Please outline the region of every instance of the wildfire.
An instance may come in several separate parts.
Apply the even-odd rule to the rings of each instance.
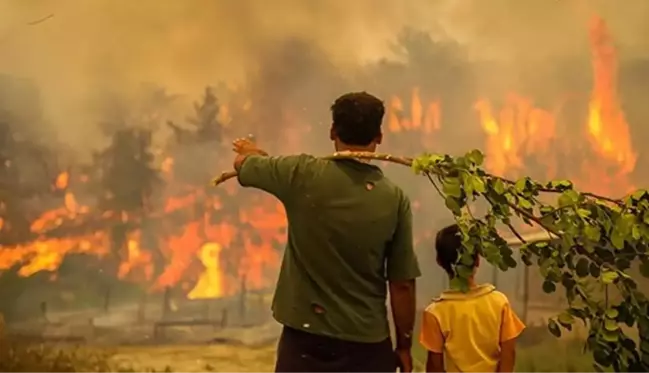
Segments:
[[[485,166],[488,170],[498,175],[506,175],[519,176],[526,170],[526,163],[525,156],[536,155],[544,158],[549,178],[555,177],[556,166],[552,161],[553,156],[550,147],[554,139],[556,123],[554,117],[547,111],[534,107],[530,101],[512,94],[508,98],[506,104],[495,116],[491,104],[485,100],[480,100],[475,104],[475,108],[478,112],[481,125],[487,136],[485,146],[486,157]]]
[[[259,193],[242,196],[236,184],[224,185],[217,193],[202,187],[174,184],[174,158],[166,155],[159,168],[167,182],[178,187],[170,189],[158,208],[147,212],[147,218],[161,220],[160,227],[152,240],[143,240],[146,234],[141,228],[128,230],[122,244],[113,242],[105,226],[90,234],[51,234],[93,216],[93,209],[79,202],[70,188],[71,180],[69,172],[62,172],[53,182],[53,189],[62,196],[61,206],[44,212],[31,222],[32,242],[0,248],[0,270],[18,266],[20,276],[28,276],[41,271],[56,271],[66,256],[72,254],[88,254],[103,258],[114,251],[114,245],[120,244],[116,274],[120,279],[142,282],[155,291],[170,286],[183,285],[187,287],[187,297],[193,299],[222,297],[236,293],[243,286],[249,289],[259,289],[272,285],[280,260],[280,248],[286,241],[286,217],[282,205],[272,197]],[[635,168],[637,156],[631,145],[630,132],[616,94],[616,56],[606,27],[602,19],[595,19],[590,28],[594,81],[584,123],[561,123],[553,112],[535,106],[533,100],[510,93],[502,107],[497,108],[487,99],[479,99],[473,107],[485,136],[486,168],[492,173],[515,178],[531,172],[533,168],[542,169],[546,178],[562,177],[565,173],[561,158],[582,158],[581,162],[565,176],[595,192],[615,195],[627,192],[632,186],[628,176]],[[394,95],[387,104],[387,129],[397,145],[407,149],[415,140],[426,149],[434,149],[442,127],[440,102],[433,98],[426,98],[416,86],[406,100]],[[283,135],[287,146],[295,147],[308,132],[308,126],[300,127],[298,111],[285,110],[282,118],[290,123],[291,130]],[[588,153],[575,157],[574,144],[567,138],[557,135],[557,131],[578,133],[588,139]],[[102,214],[103,222],[114,224],[138,224],[143,218],[116,211]],[[229,110],[221,113],[231,119],[237,114]],[[9,225],[0,217],[0,232]],[[423,202],[413,199],[415,208]]]
[[[218,298],[225,295],[225,291],[223,281],[223,270],[221,266],[221,261],[220,256],[222,248],[219,244],[211,242],[203,245],[200,250],[199,256],[200,260],[205,267],[205,271],[201,274],[195,287],[188,294],[188,299],[213,298]]]
[[[435,101],[430,102],[424,106],[418,87],[412,89],[409,108],[407,110],[402,99],[397,96],[392,97],[387,110],[387,127],[389,132],[397,135],[405,132],[409,132],[418,134],[422,145],[426,148],[431,148],[434,144],[434,134],[441,129],[441,110],[439,102]]]
[[[623,182],[627,188],[619,191],[624,193],[633,189],[628,180],[628,176],[635,168],[637,156],[632,146],[629,127],[617,96],[617,61],[616,52],[609,33],[605,23],[601,18],[593,18],[590,29],[590,36],[594,82],[589,107],[588,132],[591,145],[603,159],[616,166],[615,173],[607,177],[606,173],[601,173],[591,181],[601,180]]]
[[[475,106],[483,129],[486,135],[486,169],[498,175],[516,178],[529,172],[530,159],[543,166],[545,178],[568,177],[581,187],[597,193],[616,196],[629,192],[633,187],[629,180],[629,174],[634,170],[637,157],[631,143],[629,126],[620,107],[617,91],[617,64],[615,51],[605,24],[601,18],[596,18],[591,23],[590,32],[594,81],[587,113],[586,126],[558,123],[553,113],[533,106],[531,101],[512,94],[508,97],[505,105],[496,113],[488,100],[479,100]],[[577,171],[569,169],[558,176],[561,167],[570,168],[565,159],[574,159],[575,144],[570,143],[570,136],[559,140],[555,135],[560,125],[563,133],[572,133],[577,128],[590,143],[591,147],[586,154],[576,154],[583,160]]]

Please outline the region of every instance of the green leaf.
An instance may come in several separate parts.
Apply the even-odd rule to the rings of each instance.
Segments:
[[[519,199],[518,197],[518,205],[524,209],[530,209],[533,207],[532,202],[531,203],[528,199],[520,197]]]
[[[562,312],[558,317],[558,322],[565,327],[574,323],[574,318],[570,313],[566,312]]]
[[[597,278],[599,277],[601,273],[601,269],[598,265],[593,262],[591,262],[589,266],[589,271],[591,276],[595,278]]]
[[[472,267],[474,263],[473,255],[470,253],[466,252],[462,254],[460,261],[461,264],[468,267]]]
[[[520,193],[524,192],[526,190],[527,186],[528,179],[526,178],[520,178],[515,184],[515,190]]]
[[[624,257],[620,257],[615,260],[615,266],[618,270],[623,271],[625,271],[630,268],[631,264],[629,260],[625,259]]]
[[[631,196],[632,200],[638,201],[642,199],[643,197],[647,196],[647,190],[642,189],[635,191]]]
[[[589,261],[585,258],[581,257],[578,261],[576,265],[575,271],[578,277],[583,278],[588,276],[589,274]]]
[[[454,178],[448,178],[444,180],[444,182],[442,188],[443,193],[449,196],[456,198],[460,198],[462,196],[462,192],[460,183],[459,183],[458,179]]]
[[[610,236],[611,243],[613,247],[619,250],[623,248],[624,248],[624,246],[625,240],[623,235],[617,230],[613,230],[613,231]]]
[[[461,215],[461,207],[457,199],[449,195],[449,196],[446,197],[445,202],[446,207],[453,212],[454,215],[459,216]]]
[[[646,260],[642,260],[640,266],[639,265],[639,270],[642,276],[646,278],[649,278],[649,260],[645,259]]]
[[[607,270],[606,270],[601,273],[600,278],[601,282],[604,284],[612,284],[615,280],[619,278],[619,277],[618,273],[613,271]]]
[[[581,208],[580,207],[577,211],[578,215],[583,218],[589,217],[591,214],[591,212],[589,210]]]
[[[606,368],[611,366],[612,362],[612,354],[607,350],[609,349],[604,348],[599,344],[593,351],[593,357],[596,363],[595,365],[596,369],[598,364],[602,367]],[[599,367],[599,371],[603,371],[605,370]]]
[[[484,160],[484,155],[480,150],[474,149],[467,153],[465,157],[471,162],[475,164],[477,166],[481,166]]]
[[[552,293],[556,291],[556,285],[552,282],[548,280],[545,280],[543,283],[542,288],[544,292],[548,294]]]
[[[508,255],[503,257],[503,261],[505,265],[509,268],[516,268],[518,263],[517,262],[511,255]]]
[[[478,192],[479,193],[485,193],[486,189],[484,181],[479,177],[474,175],[472,176],[471,177],[471,183],[474,191]]]
[[[457,277],[452,278],[449,283],[449,287],[454,290],[458,290],[464,292],[465,292],[469,289],[467,280],[464,278],[459,277],[455,276]]]
[[[554,180],[556,181],[552,181],[547,184],[547,187],[551,189],[555,189],[559,191],[563,191],[567,189],[571,189],[573,186],[572,182],[568,180]]]
[[[602,339],[607,342],[611,343],[615,343],[618,342],[619,338],[619,334],[617,331],[617,329],[613,330],[605,329],[602,333]],[[616,328],[617,327],[619,325],[615,324]]]
[[[493,182],[493,190],[499,195],[501,195],[505,193],[505,185],[501,179],[495,179]]]
[[[551,319],[548,322],[548,329],[550,333],[554,336],[558,338],[561,337],[561,331],[558,324],[555,320]]]
[[[619,313],[619,312],[617,309],[611,308],[607,310],[605,314],[607,318],[611,319],[615,319],[618,317]]]
[[[565,207],[574,205],[578,202],[579,198],[579,194],[575,191],[570,189],[563,192],[561,194],[558,199],[558,203],[560,207]]]
[[[584,229],[584,233],[587,239],[594,242],[599,242],[601,238],[601,233],[599,228],[595,226],[591,225],[585,225]]]
[[[609,331],[616,331],[619,329],[619,325],[617,321],[612,319],[606,319],[604,323],[604,328]]]
[[[467,279],[473,274],[473,270],[471,268],[464,265],[457,265],[456,268],[457,275],[465,279]]]

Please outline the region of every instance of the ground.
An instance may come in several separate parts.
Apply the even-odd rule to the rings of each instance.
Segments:
[[[181,343],[177,338],[173,344],[152,345],[150,340],[131,345],[108,344],[76,345],[68,343],[44,344],[39,340],[17,340],[12,337],[0,338],[0,371],[32,372],[37,371],[67,372],[76,371],[114,372],[153,371],[200,372],[211,371],[231,372],[272,371],[274,367],[276,341],[279,325],[271,323],[277,327],[231,328],[220,333],[213,343]],[[528,372],[549,372],[592,371],[592,358],[582,352],[584,331],[578,330],[558,340],[549,334],[543,320],[549,316],[536,312],[533,317],[539,319],[539,324],[530,323],[520,339],[516,370]],[[416,371],[423,371],[426,353],[418,344],[413,349]],[[119,328],[119,334],[142,333],[132,326]]]
[[[119,348],[110,359],[113,365],[135,370],[148,369],[163,371],[169,367],[172,371],[195,372],[215,371],[222,372],[249,372],[253,371],[262,372],[274,371],[275,344],[262,347],[252,348],[240,346],[228,346],[224,345],[204,346],[135,347]]]
[[[230,372],[273,371],[275,355],[275,342],[255,348],[229,345],[199,345],[185,346],[177,345],[161,346],[99,347],[82,347],[67,345],[60,345],[49,348],[32,344],[9,356],[0,351],[0,371],[26,372],[31,371],[63,371],[130,372],[136,371],[199,372],[211,371]],[[524,341],[519,349],[516,371],[533,372],[565,372],[576,371],[580,372],[593,371],[590,357],[581,351],[581,344],[572,340],[557,340],[549,338],[540,341]],[[413,350],[416,371],[422,371],[426,353],[418,344]],[[524,343],[533,343],[526,347]],[[538,338],[532,335],[531,339]]]

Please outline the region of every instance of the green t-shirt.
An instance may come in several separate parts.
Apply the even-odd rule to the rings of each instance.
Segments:
[[[239,171],[239,182],[242,186],[258,188],[274,195],[285,205],[288,221],[288,237],[272,307],[274,318],[281,324],[312,333],[355,342],[379,342],[389,337],[387,310],[387,281],[411,280],[421,276],[413,246],[411,205],[408,198],[399,187],[386,178],[378,167],[355,160],[326,160],[307,155],[270,157],[254,155],[246,158]]]

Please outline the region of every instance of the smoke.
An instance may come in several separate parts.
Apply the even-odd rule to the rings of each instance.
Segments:
[[[206,85],[223,81],[232,86],[245,85],[250,73],[263,69],[267,56],[290,39],[300,39],[322,52],[321,56],[341,71],[357,67],[364,62],[392,56],[391,44],[405,26],[460,41],[475,59],[491,58],[505,61],[517,69],[528,69],[536,63],[551,64],[553,59],[587,52],[587,18],[593,12],[597,12],[609,22],[616,38],[632,56],[646,56],[649,51],[649,42],[643,37],[648,31],[649,2],[642,0],[626,0],[623,5],[603,0],[530,0],[526,1],[512,0],[413,0],[409,1],[375,0],[338,1],[334,0],[284,0],[268,1],[246,0],[98,0],[88,1],[66,0],[29,0],[0,2],[0,73],[31,80],[40,90],[44,116],[63,141],[80,148],[94,146],[102,136],[97,123],[101,120],[96,103],[103,100],[124,101],[137,100],[143,82],[153,82],[173,93],[195,98]],[[287,67],[295,64],[287,60]]]

